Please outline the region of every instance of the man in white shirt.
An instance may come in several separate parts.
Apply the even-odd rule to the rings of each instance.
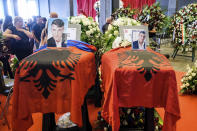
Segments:
[[[132,45],[132,49],[140,49],[145,50],[146,48],[146,44],[144,40],[145,40],[145,31],[140,31],[138,40],[133,42]]]
[[[67,40],[66,34],[62,33],[64,32],[64,21],[60,19],[56,19],[52,22],[51,27],[51,29],[52,37],[47,40],[47,46],[50,47],[66,47],[66,38]]]

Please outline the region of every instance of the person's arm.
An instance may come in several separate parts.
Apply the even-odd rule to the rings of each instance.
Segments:
[[[45,28],[42,30],[41,37],[40,47],[47,43],[47,37],[46,32],[46,28]]]
[[[16,29],[19,31],[24,32],[31,40],[33,37],[32,33],[24,29]]]
[[[38,39],[36,37],[34,31],[32,31],[33,38],[35,39],[36,43],[40,43]]]
[[[11,33],[13,32],[9,29],[6,29],[4,33],[3,32],[3,36],[9,39],[9,38],[13,38],[17,40],[21,40],[21,38],[17,35]]]

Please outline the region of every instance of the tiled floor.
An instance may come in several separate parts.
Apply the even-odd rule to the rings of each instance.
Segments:
[[[163,54],[169,54],[170,56],[169,61],[170,59],[170,62],[173,67],[175,71],[180,71],[184,72],[188,71],[186,69],[186,65],[189,64],[190,66],[194,65],[195,59],[193,63],[192,61],[192,58],[191,57],[177,56],[176,55],[175,59],[172,59],[171,55],[172,55],[174,48],[169,44],[163,44],[160,49],[160,53]],[[183,54],[189,56],[191,56],[191,53],[189,52],[185,54]],[[180,50],[178,53],[180,55],[184,55],[181,53],[181,52]],[[197,58],[197,55],[196,56]]]

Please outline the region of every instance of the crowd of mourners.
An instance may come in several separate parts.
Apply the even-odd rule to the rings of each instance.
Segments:
[[[8,76],[13,79],[13,75],[10,68],[9,64],[10,54],[15,55],[19,61],[33,53],[34,52],[32,51],[37,49],[46,42],[47,38],[47,19],[44,17],[38,16],[34,16],[33,19],[29,19],[25,22],[22,17],[18,16],[17,15],[14,19],[10,16],[6,16],[5,19],[0,19],[0,33],[2,33],[4,38],[4,40],[3,44],[6,45],[9,51],[5,54],[1,53],[0,58],[0,60],[3,64],[3,69],[4,75]],[[50,18],[58,18],[58,14],[54,12],[50,13]]]

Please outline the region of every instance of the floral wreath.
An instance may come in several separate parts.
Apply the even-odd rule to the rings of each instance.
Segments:
[[[197,4],[190,4],[186,6],[178,11],[173,17],[172,24],[174,29],[175,45],[174,47],[177,48],[183,48],[183,51],[185,51],[189,48],[187,47],[191,47],[195,48],[196,47],[197,33],[197,14]]]
[[[157,31],[161,31],[161,29],[165,26],[165,22],[166,16],[164,15],[164,11],[161,9],[160,4],[161,3],[157,2],[153,4],[154,5],[148,6],[148,5],[144,7],[142,11],[139,14],[137,19],[142,23],[146,23],[147,24],[151,27],[155,29]]]

